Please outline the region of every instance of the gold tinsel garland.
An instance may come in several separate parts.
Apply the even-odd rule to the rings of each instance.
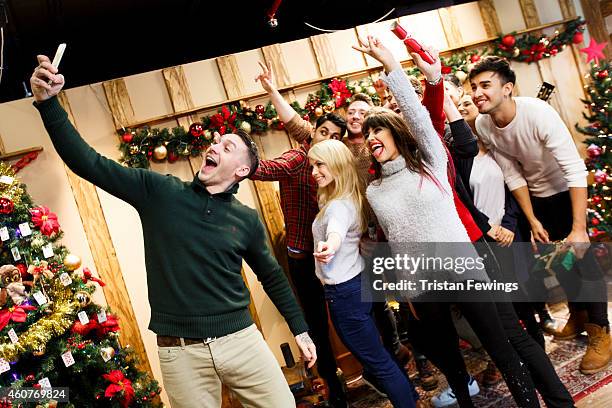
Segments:
[[[9,199],[16,205],[21,202],[21,198],[24,193],[23,189],[20,182],[15,177],[15,171],[12,166],[4,162],[0,162],[0,177],[5,176],[9,177],[13,179],[10,184],[0,182],[0,197],[3,197]]]
[[[47,343],[54,337],[62,335],[66,330],[70,328],[74,321],[75,310],[78,306],[74,299],[73,293],[69,286],[65,287],[55,280],[50,294],[53,301],[53,312],[48,316],[43,317],[33,324],[24,332],[19,335],[19,339],[17,343],[13,343],[10,341],[0,343],[0,358],[10,362],[16,360],[21,353],[28,352],[43,352]]]

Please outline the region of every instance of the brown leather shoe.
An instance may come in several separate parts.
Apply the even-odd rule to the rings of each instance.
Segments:
[[[594,374],[606,368],[612,357],[611,348],[611,342],[609,328],[590,323],[586,323],[585,326],[589,339],[589,343],[580,365],[580,371],[584,374]]]
[[[569,319],[563,329],[554,333],[554,337],[558,340],[569,340],[574,338],[585,330],[585,324],[588,320],[588,316],[586,311],[582,310],[580,311],[572,311],[570,315]]]

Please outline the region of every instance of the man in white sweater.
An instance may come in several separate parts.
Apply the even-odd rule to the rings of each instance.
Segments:
[[[518,201],[526,217],[535,241],[547,242],[565,239],[566,243],[573,246],[580,259],[573,270],[556,274],[569,299],[578,300],[569,303],[571,313],[569,321],[563,329],[554,335],[559,339],[571,339],[585,330],[589,336],[589,345],[580,366],[582,373],[591,374],[603,370],[611,360],[609,325],[607,313],[607,294],[601,271],[592,253],[588,251],[589,239],[586,228],[587,186],[587,172],[570,133],[557,112],[548,103],[536,98],[511,96],[516,78],[507,60],[497,57],[486,57],[469,73],[474,102],[481,113],[476,121],[476,131],[487,148],[492,151],[496,160],[502,169],[506,183]]]

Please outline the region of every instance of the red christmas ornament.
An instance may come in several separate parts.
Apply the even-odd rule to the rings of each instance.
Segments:
[[[590,144],[587,149],[587,153],[590,158],[594,158],[599,156],[601,155],[603,151],[601,147],[595,144]]]
[[[473,63],[477,63],[481,58],[481,56],[477,54],[474,54],[470,56],[470,61]]]
[[[601,170],[597,170],[594,175],[594,178],[597,183],[605,183],[607,180],[607,174],[606,172]]]
[[[606,70],[602,70],[597,73],[597,77],[600,79],[603,79],[608,77],[608,71]]]
[[[265,111],[265,107],[262,105],[260,104],[255,107],[255,112],[258,114],[263,114]]]
[[[41,384],[37,383],[33,385],[33,388],[37,389],[41,389],[42,388]]]
[[[450,74],[452,72],[452,68],[448,66],[444,65],[441,68],[441,73],[444,74]]]
[[[14,209],[14,204],[10,199],[3,197],[1,198],[0,199],[0,214],[10,214]]]
[[[591,221],[592,225],[599,225],[600,222],[599,219],[595,218],[594,217]]]
[[[583,35],[582,32],[576,32],[573,37],[572,41],[574,44],[578,44],[582,43],[583,39]]]
[[[29,382],[33,382],[35,379],[35,378],[34,374],[29,374],[25,377],[25,381]]]
[[[558,51],[558,48],[556,47],[552,47],[550,50],[550,55],[553,56],[557,55]]]
[[[301,117],[306,121],[310,121],[310,117],[309,114],[305,114]]]
[[[596,195],[591,198],[593,199],[591,199],[594,204],[598,204],[601,203],[602,199],[603,198],[599,195]]]
[[[131,132],[127,132],[122,135],[122,139],[124,143],[131,143],[134,137],[134,136]]]
[[[192,123],[189,128],[189,132],[193,137],[197,138],[201,137],[204,133],[204,129],[202,124],[200,123]]]
[[[20,263],[15,265],[19,271],[22,278],[22,280],[28,280],[28,268],[22,263]]]
[[[513,35],[509,34],[505,36],[504,36],[501,41],[503,45],[509,48],[514,47],[515,43],[516,43],[516,39]]]

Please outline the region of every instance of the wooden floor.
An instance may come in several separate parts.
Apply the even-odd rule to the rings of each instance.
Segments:
[[[580,400],[576,405],[577,408],[607,408],[612,407],[612,383],[605,386],[591,394]]]

